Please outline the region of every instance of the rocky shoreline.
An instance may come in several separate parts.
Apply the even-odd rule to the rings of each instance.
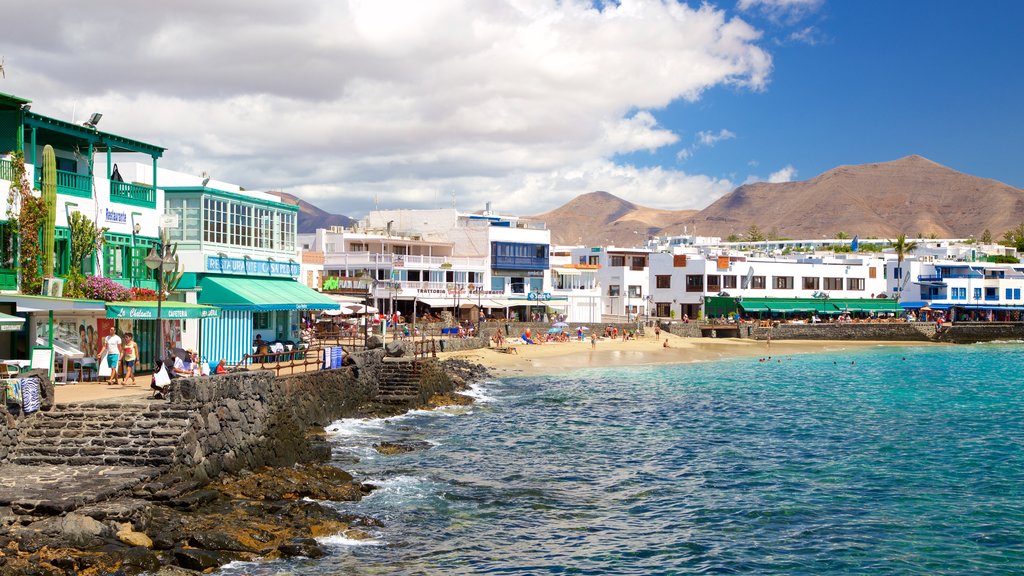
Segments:
[[[267,468],[221,476],[202,487],[160,500],[142,485],[127,494],[58,515],[19,513],[9,507],[0,510],[0,574],[49,576],[117,574],[127,576],[139,574],[175,575],[208,572],[235,560],[269,560],[298,556],[316,558],[326,553],[316,538],[340,534],[355,540],[370,538],[369,530],[387,528],[373,517],[345,514],[321,502],[354,502],[375,488],[358,482],[342,469],[325,463],[330,453],[322,428],[311,431],[310,441],[324,449],[312,450],[321,461],[300,463],[291,467]],[[456,391],[433,394],[421,410],[473,403],[472,397],[458,393],[489,374],[483,366],[452,358],[441,365]],[[374,403],[359,411],[362,416],[387,417],[402,412]],[[422,447],[398,445],[377,448],[383,454],[400,453]]]

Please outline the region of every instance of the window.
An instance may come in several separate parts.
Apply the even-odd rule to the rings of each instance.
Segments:
[[[751,289],[765,289],[766,285],[765,276],[753,276],[751,284]]]
[[[628,288],[628,296],[632,298],[638,298],[642,297],[641,286],[637,285],[629,285]]]
[[[543,291],[543,278],[529,278],[529,284],[530,292],[539,293]]]
[[[817,277],[803,277],[802,281],[802,285],[804,290],[819,290],[820,286],[820,279]]]
[[[824,286],[825,290],[829,291],[836,290],[843,290],[843,278],[827,277],[824,280]]]
[[[503,277],[491,276],[491,290],[504,292],[505,288],[505,280]]]
[[[515,294],[524,294],[526,290],[526,284],[524,278],[518,277],[512,277],[511,280],[511,292]]]
[[[787,276],[775,276],[773,285],[775,289],[781,289],[790,290],[794,288],[794,278]]]
[[[253,328],[256,330],[264,330],[269,329],[270,325],[270,312],[253,312]]]
[[[600,257],[596,255],[592,255],[588,257],[587,264],[592,265],[599,265],[599,259]]]
[[[981,300],[982,298],[982,289],[980,288],[974,288],[973,292],[973,296],[975,300]]]
[[[1021,298],[1021,289],[1017,288],[1014,289],[1013,299],[1016,300],[1020,300]]]
[[[869,278],[873,279],[877,277],[877,270],[875,267],[871,267],[868,269],[869,273]]]
[[[865,279],[861,278],[847,278],[847,290],[856,291],[863,291],[865,288]]]
[[[671,303],[660,303],[656,303],[656,310],[655,314],[659,317],[669,317],[671,314]]]
[[[737,277],[734,275],[722,275],[722,289],[735,289],[737,286]]]
[[[625,265],[625,256],[616,256],[612,255],[614,256],[610,256],[610,266],[615,267],[621,267]]]
[[[901,279],[902,277],[902,271],[901,267],[894,267],[894,271],[893,275],[894,279]]]
[[[1005,299],[1008,300],[1012,300],[1013,298],[1013,290],[1010,288],[1006,288],[1005,291]]]
[[[686,255],[673,255],[673,267],[686,267],[687,261]]]
[[[707,290],[710,292],[715,292],[720,291],[720,275],[707,275]]]
[[[998,292],[997,288],[993,287],[984,287],[985,293],[984,299],[987,301],[998,301]]]
[[[704,288],[704,280],[703,275],[686,275],[686,292],[703,292]]]
[[[646,258],[642,256],[635,256],[631,258],[631,270],[637,270],[635,271],[643,270],[646,266]]]
[[[671,288],[671,275],[656,275],[656,288],[661,289],[667,289]]]
[[[608,290],[608,296],[613,297],[620,296],[620,285],[609,285]]]

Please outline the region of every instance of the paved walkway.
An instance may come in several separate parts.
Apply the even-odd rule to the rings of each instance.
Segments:
[[[119,386],[111,386],[104,382],[96,382],[65,384],[59,384],[55,386],[55,404],[63,404],[117,399],[123,401],[130,402],[146,400],[153,392],[149,387],[151,377],[147,375],[136,378],[138,385],[133,387]]]
[[[156,468],[113,466],[71,466],[63,465],[41,466],[26,466],[11,464],[0,465],[0,506],[10,506],[16,514],[41,513],[62,513],[92,503],[108,499],[116,494],[133,486],[141,481],[154,477],[160,470]]]

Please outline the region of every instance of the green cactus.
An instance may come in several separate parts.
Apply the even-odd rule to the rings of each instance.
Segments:
[[[43,231],[43,244],[42,249],[44,273],[44,277],[53,277],[54,271],[55,249],[56,201],[56,160],[54,150],[51,145],[46,145],[43,150],[42,196],[46,210]]]

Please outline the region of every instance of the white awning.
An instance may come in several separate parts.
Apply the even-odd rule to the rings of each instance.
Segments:
[[[418,298],[418,302],[425,304],[433,308],[452,308],[455,304],[455,300],[452,298]]]
[[[552,270],[556,272],[562,276],[578,276],[582,275],[582,271],[578,269],[572,268],[557,267],[553,267]]]
[[[325,293],[326,297],[327,296],[336,302],[343,304],[358,303],[360,304],[365,302],[365,298],[344,295],[338,294],[333,294]]]

